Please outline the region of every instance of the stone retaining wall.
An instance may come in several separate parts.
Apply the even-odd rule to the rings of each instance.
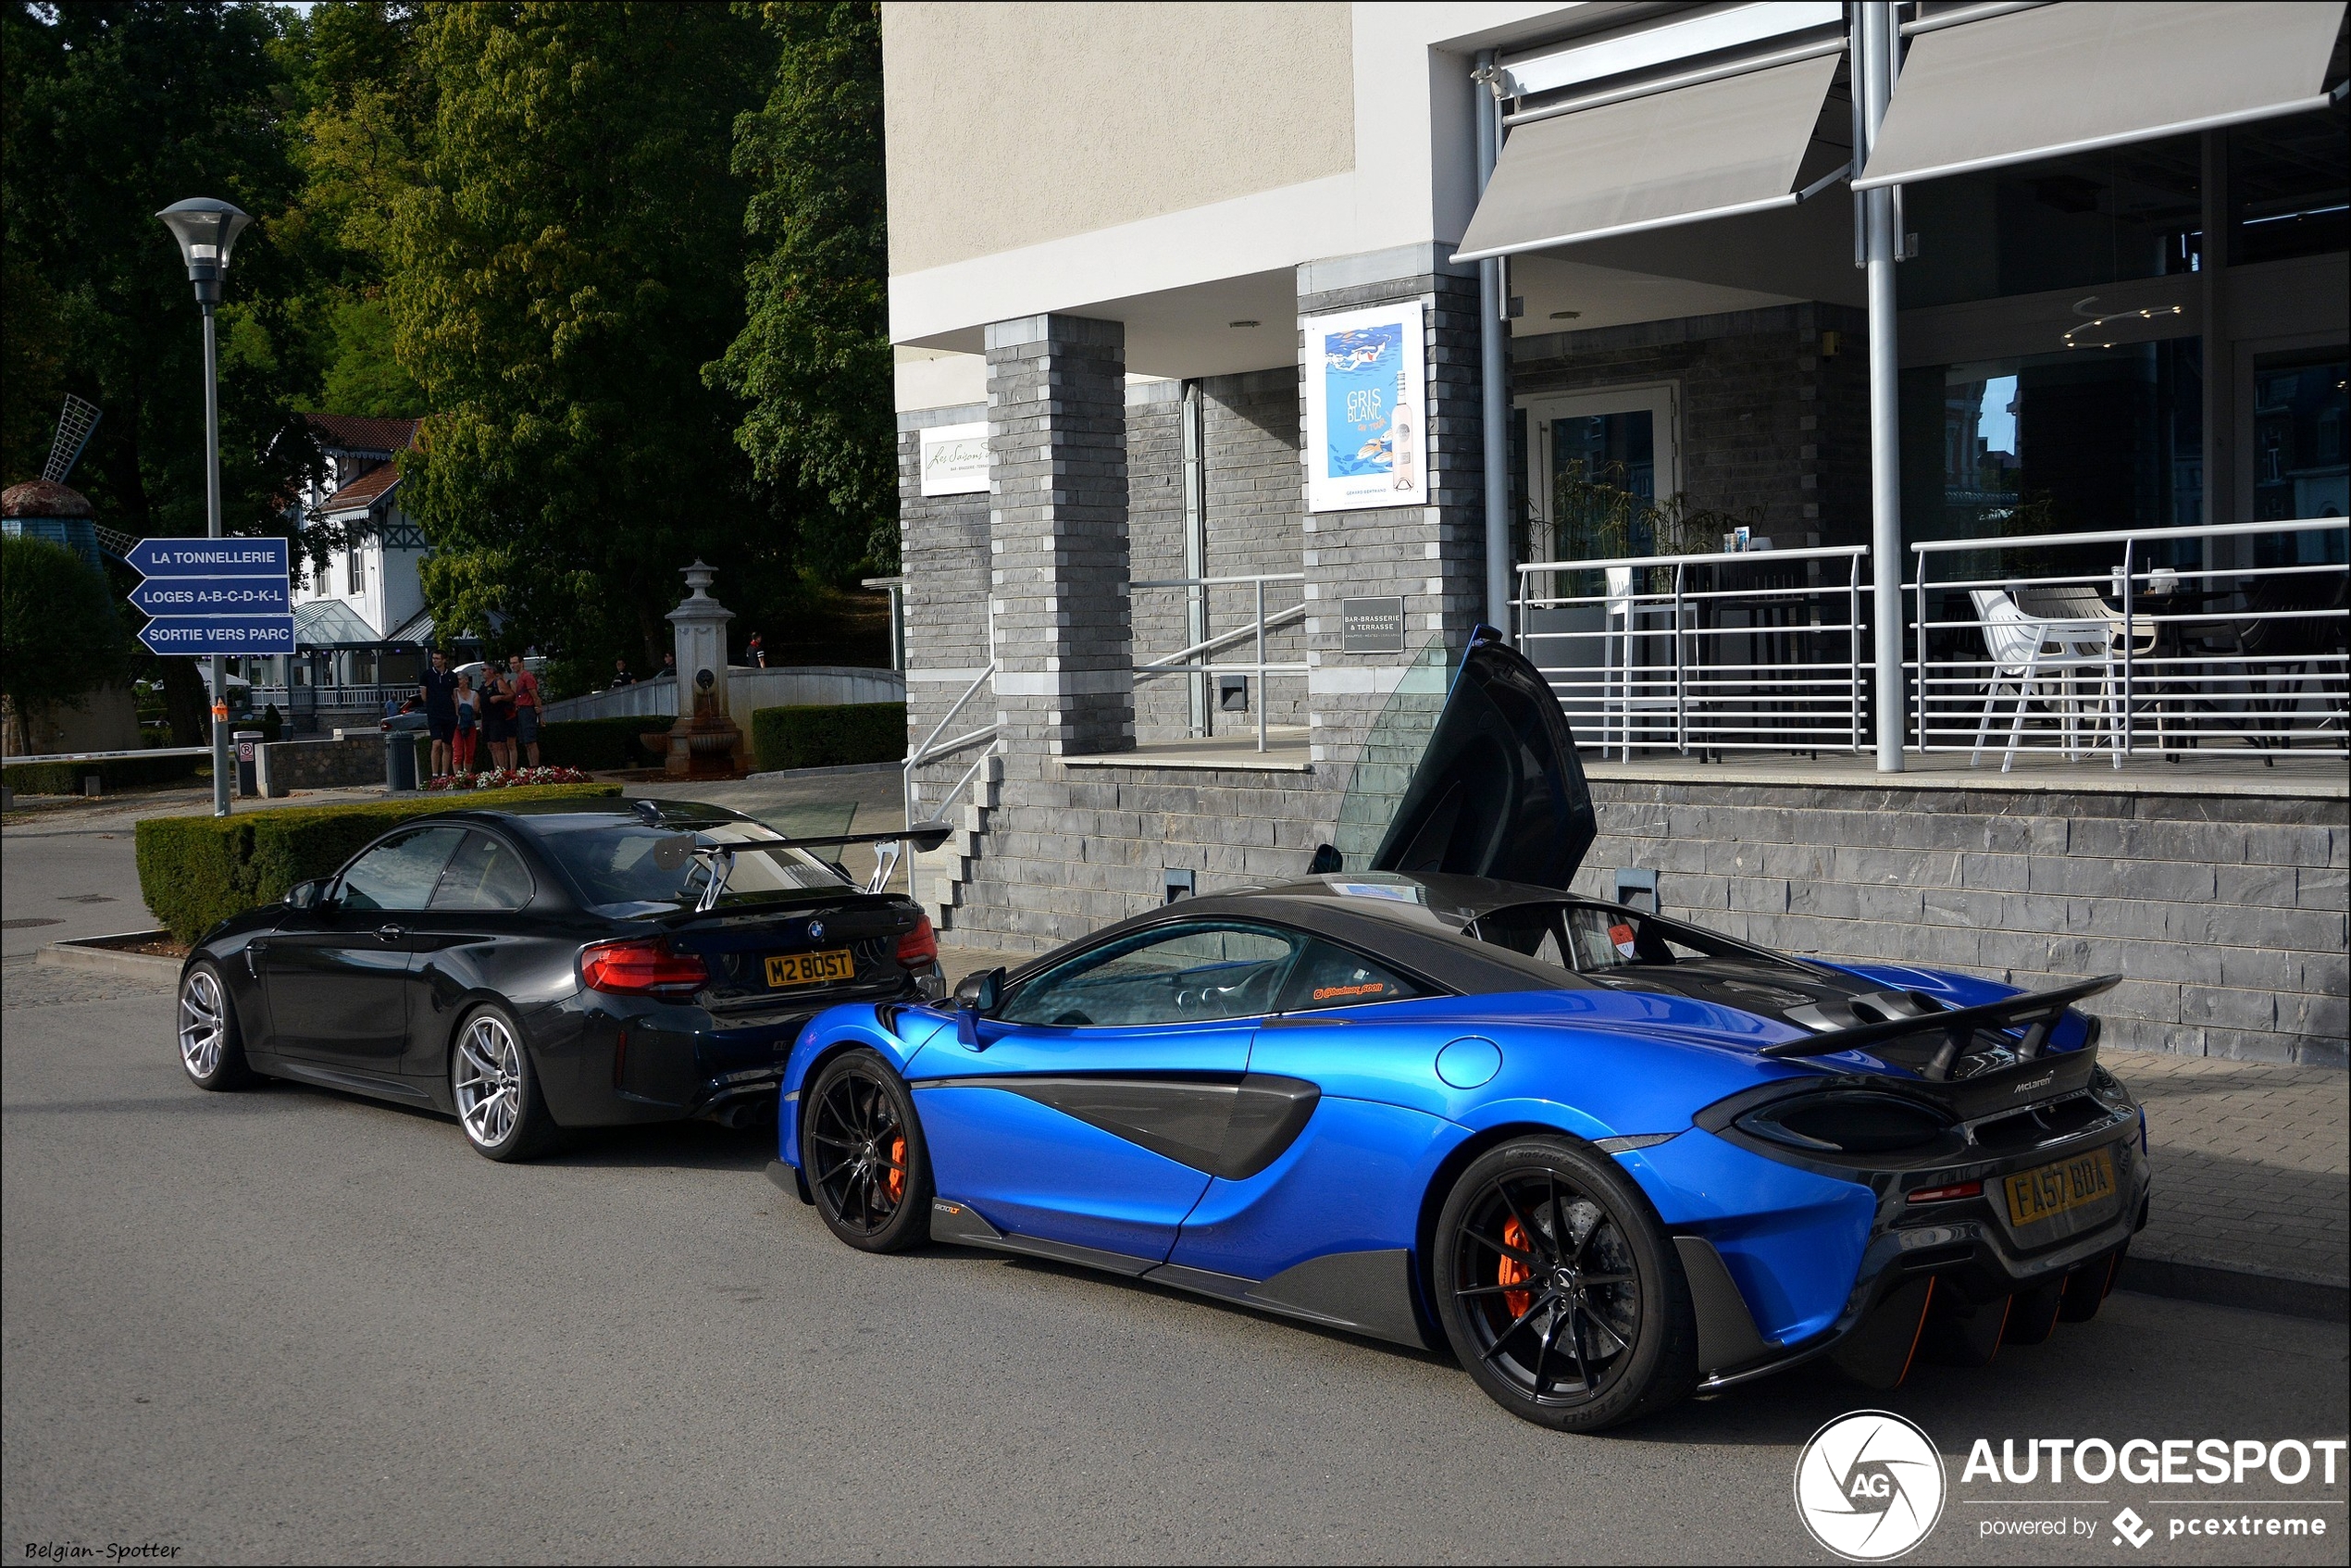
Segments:
[[[1696,785],[1595,778],[1600,831],[1576,890],[1605,894],[1608,873],[1620,866],[1657,869],[1665,912],[1765,945],[1841,960],[1908,962],[1962,970],[2023,987],[2116,972],[2126,980],[2095,1003],[2118,1048],[2339,1066],[2346,1064],[2346,805],[2341,801],[2228,795],[1861,786]]]

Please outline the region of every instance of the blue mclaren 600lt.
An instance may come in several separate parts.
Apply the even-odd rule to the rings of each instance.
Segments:
[[[2098,1022],[2075,1009],[2113,977],[2027,993],[1973,977],[1895,964],[1837,964],[1771,952],[1693,925],[1567,890],[1596,833],[1592,800],[1559,703],[1534,666],[1484,631],[1463,657],[1418,766],[1365,870],[1320,867],[1297,881],[1181,900],[1025,964],[969,978],[951,999],[846,1003],[815,1016],[787,1060],[775,1180],[798,1192],[845,1243],[878,1252],[934,1240],[1064,1260],[1408,1346],[1447,1347],[1496,1401],[1535,1423],[1590,1431],[1825,1355],[1867,1384],[1893,1386],[1919,1357],[1972,1365],[2096,1313],[2147,1209],[2149,1179],[2140,1107],[2097,1060]]]

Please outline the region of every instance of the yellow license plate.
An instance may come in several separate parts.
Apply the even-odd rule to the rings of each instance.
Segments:
[[[2101,1149],[2004,1178],[2005,1192],[2012,1224],[2021,1228],[2113,1195],[2117,1189],[2111,1151]]]
[[[787,987],[853,978],[853,958],[851,951],[844,949],[773,956],[765,960],[766,983],[772,988]]]

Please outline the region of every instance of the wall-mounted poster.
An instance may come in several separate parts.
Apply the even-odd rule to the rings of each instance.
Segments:
[[[983,422],[923,429],[920,435],[921,494],[927,496],[983,492],[989,489],[989,454],[988,426]]]
[[[1425,372],[1422,305],[1413,303],[1303,318],[1309,460],[1308,507],[1314,512],[1425,504]]]

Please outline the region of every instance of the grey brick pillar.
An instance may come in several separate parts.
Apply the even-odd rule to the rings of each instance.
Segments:
[[[1416,743],[1393,756],[1367,756],[1364,748],[1378,715],[1399,691],[1432,716],[1440,703],[1445,678],[1484,611],[1483,421],[1479,390],[1478,289],[1475,268],[1455,268],[1443,258],[1444,246],[1422,246],[1305,264],[1298,269],[1298,308],[1301,317],[1417,299],[1424,306],[1427,489],[1420,505],[1311,514],[1304,518],[1304,559],[1312,758],[1339,788],[1360,760],[1387,776],[1378,787],[1399,794],[1418,755]],[[1346,653],[1339,601],[1387,595],[1404,600],[1406,653]],[[1372,824],[1340,823],[1337,844],[1354,866],[1375,840],[1384,817]],[[1302,366],[1302,375],[1320,375],[1321,366]],[[1301,457],[1313,460],[1301,432]]]
[[[1035,772],[1046,756],[1131,750],[1134,740],[1125,369],[1122,323],[1040,315],[991,324],[985,330],[989,436],[992,638],[999,671],[994,683],[1010,780]]]

